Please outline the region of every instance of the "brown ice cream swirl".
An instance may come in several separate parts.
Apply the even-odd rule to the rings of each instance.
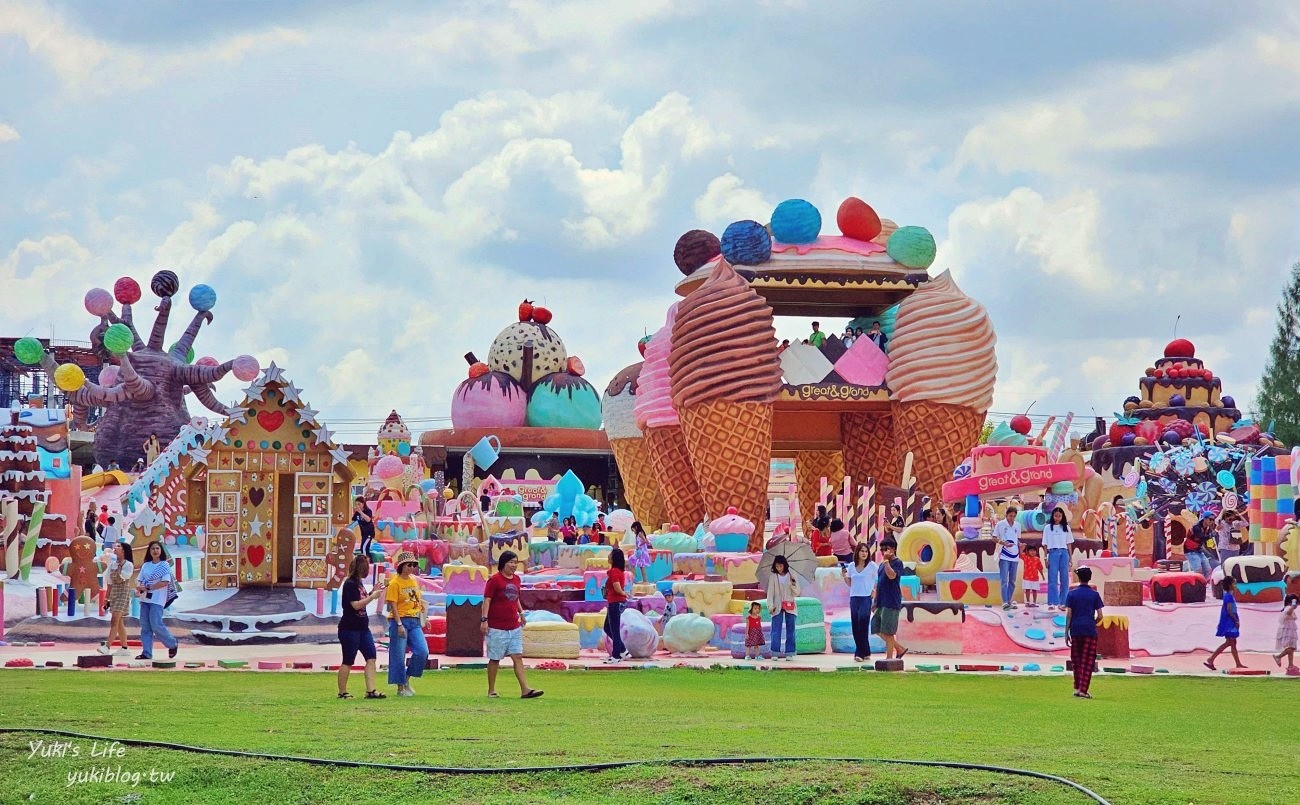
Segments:
[[[991,404],[997,369],[995,350],[996,336],[985,308],[962,292],[947,271],[923,285],[901,303],[888,351],[889,363],[886,380],[892,399],[899,402],[928,401],[966,407],[985,413]]]
[[[771,403],[779,392],[782,381],[771,308],[726,261],[721,261],[707,280],[678,304],[677,316],[673,326],[669,363],[673,404],[677,410],[717,400],[736,402]]]

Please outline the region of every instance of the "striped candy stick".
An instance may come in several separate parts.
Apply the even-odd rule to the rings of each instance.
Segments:
[[[820,505],[826,509],[828,516],[833,515],[834,498],[835,492],[828,479],[824,476],[821,480],[821,486]],[[815,512],[809,514],[815,516]]]
[[[906,493],[904,509],[904,520],[905,526],[909,526],[916,522],[918,513],[917,508],[919,501],[918,479],[914,475],[909,477],[906,487]]]
[[[1053,462],[1057,461],[1066,444],[1069,429],[1072,423],[1073,416],[1073,412],[1068,412],[1064,421],[1058,428],[1054,435],[1051,445],[1048,451],[1049,460]]]
[[[878,534],[877,528],[876,489],[876,479],[868,477],[866,486],[862,490],[862,499],[861,503],[862,513],[862,526],[868,543],[874,545]]]
[[[862,490],[859,490],[858,496],[851,501],[848,505],[848,516],[846,522],[846,527],[853,540],[859,540],[859,532],[860,514],[862,499]]]
[[[1128,545],[1130,562],[1135,567],[1137,566],[1136,549],[1136,525],[1126,514],[1124,517],[1124,530]]]

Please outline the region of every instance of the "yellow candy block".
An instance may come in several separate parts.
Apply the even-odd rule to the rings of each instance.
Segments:
[[[591,630],[602,629],[607,615],[607,610],[602,610],[598,612],[583,612],[575,613],[573,617],[573,624],[581,630]]]
[[[705,616],[728,613],[730,609],[733,584],[729,581],[713,582],[689,581],[676,584],[678,594],[685,597],[689,611]]]
[[[713,560],[716,569],[729,581],[734,585],[755,583],[758,564],[759,559],[748,555],[716,555]]]
[[[611,566],[608,556],[588,556],[584,558],[583,570],[590,570],[607,569]]]

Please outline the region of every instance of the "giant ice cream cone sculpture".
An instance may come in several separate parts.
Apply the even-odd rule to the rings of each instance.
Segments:
[[[700,490],[678,414],[673,405],[669,372],[669,359],[673,336],[673,324],[677,311],[677,304],[669,308],[666,324],[653,335],[645,350],[645,359],[639,378],[634,408],[635,424],[643,433],[650,464],[658,482],[669,521],[688,531],[704,519],[704,506],[700,496]]]
[[[991,401],[996,374],[995,335],[985,307],[962,293],[947,271],[924,285],[900,304],[889,354],[890,362],[885,381],[891,393],[896,456],[900,456],[913,452],[913,472],[923,493],[936,495],[976,442]]]
[[[622,370],[611,380],[602,399],[602,413],[603,423],[623,481],[627,499],[636,518],[651,530],[669,520],[662,493],[649,454],[649,449],[641,429],[637,427],[635,416],[635,400],[638,389],[638,382],[644,363],[637,363]]]
[[[733,505],[741,516],[755,523],[765,523],[771,449],[772,407],[782,382],[771,308],[724,259],[712,272],[709,278],[678,305],[669,361],[673,403],[678,412],[704,504],[711,518],[721,517]],[[751,550],[763,541],[761,527],[751,539]]]

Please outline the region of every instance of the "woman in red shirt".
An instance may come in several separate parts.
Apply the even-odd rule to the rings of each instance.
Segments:
[[[617,662],[626,658],[627,653],[621,637],[621,615],[627,599],[625,588],[625,559],[623,551],[617,546],[611,550],[609,557],[610,566],[604,588],[604,597],[607,603],[607,613],[604,625],[604,631],[611,641],[611,656],[604,661],[608,664]]]
[[[521,692],[521,698],[528,699],[540,697],[544,692],[529,687],[526,680],[523,653],[522,629],[524,613],[520,597],[520,580],[516,573],[519,559],[514,552],[507,550],[498,557],[498,572],[489,579],[485,586],[483,600],[482,630],[487,643],[488,668],[488,697],[497,699],[495,685],[501,659],[510,656]]]

